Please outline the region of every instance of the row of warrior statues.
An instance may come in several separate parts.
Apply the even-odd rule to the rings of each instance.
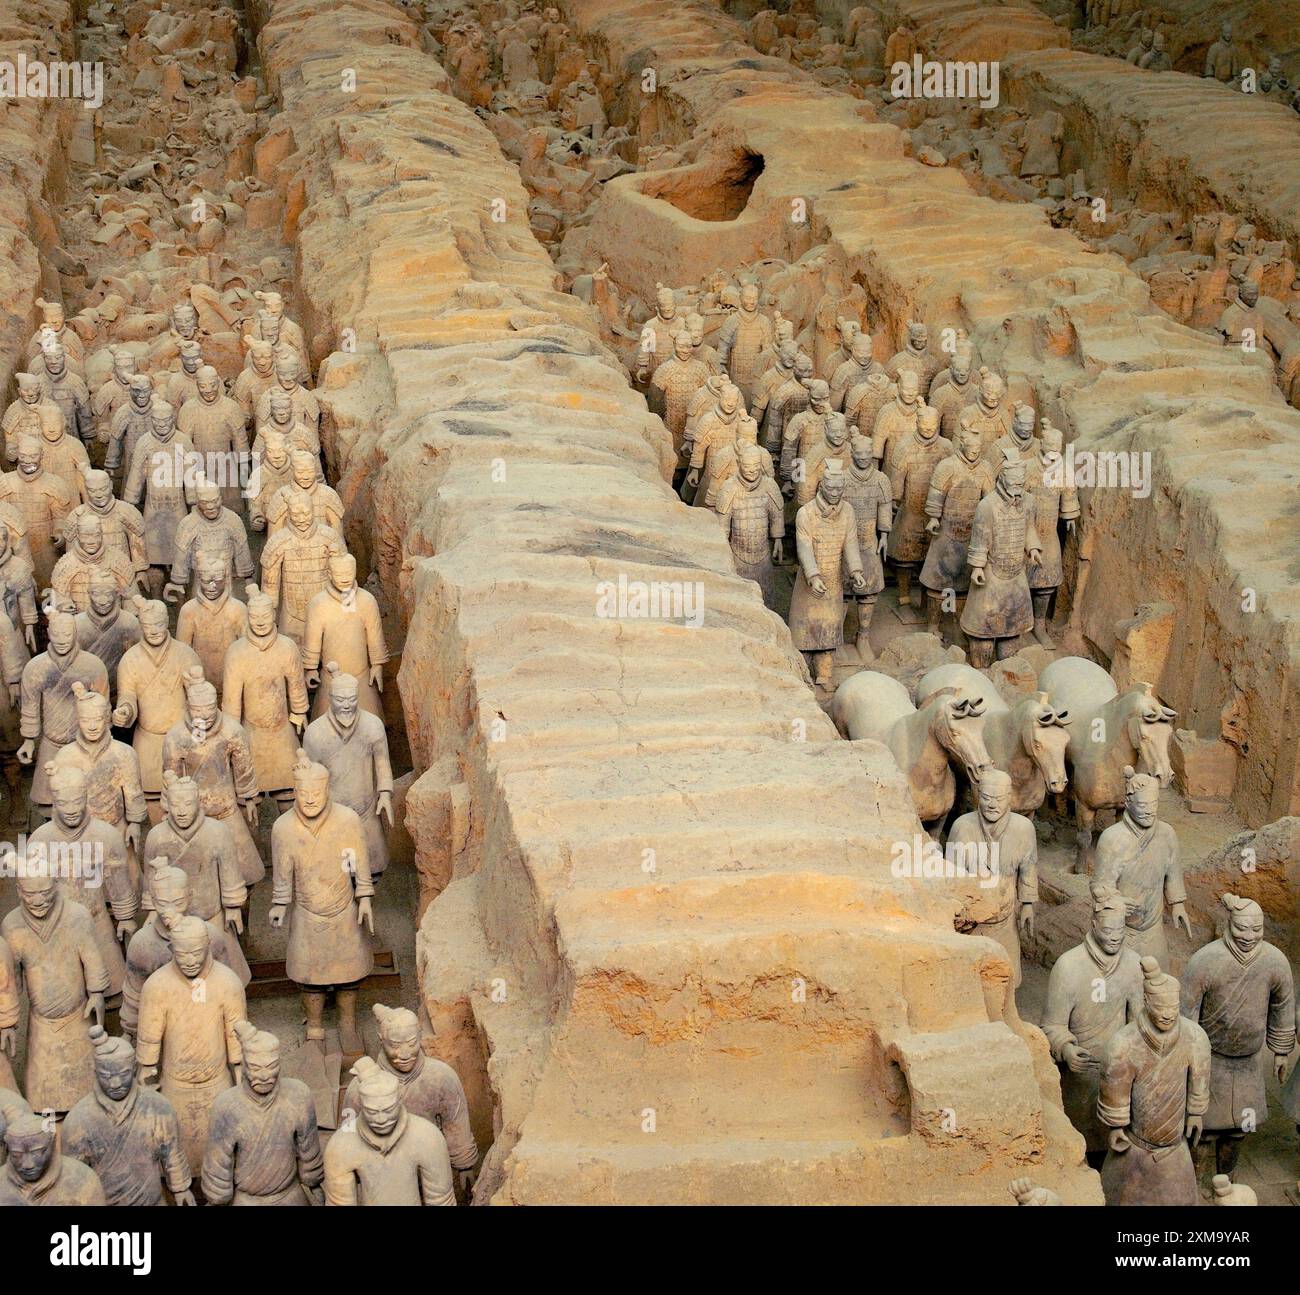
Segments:
[[[867,637],[888,560],[897,577],[900,605],[911,603],[913,576],[919,577],[930,629],[942,638],[951,612],[967,637],[970,666],[985,669],[1029,632],[1046,647],[1053,596],[1062,580],[1061,528],[1068,535],[1080,515],[1080,501],[1062,465],[1063,433],[1026,403],[1011,401],[1004,376],[978,363],[968,339],[959,333],[949,352],[935,352],[925,323],[912,322],[903,349],[884,362],[847,284],[833,284],[800,339],[791,320],[763,313],[756,281],[703,292],[683,311],[674,290],[662,286],[628,367],[669,430],[678,454],[677,484],[684,501],[714,510],[729,538],[737,572],[757,582],[771,607],[790,514],[794,517],[796,570],[788,624],[818,686],[829,687],[834,652],[844,643],[845,597],[856,604],[856,648],[864,664],[874,657]],[[1242,1142],[1266,1118],[1265,1073],[1282,1078],[1296,1041],[1296,1004],[1289,962],[1263,935],[1264,915],[1256,902],[1225,894],[1224,934],[1192,955],[1179,981],[1169,974],[1168,919],[1191,933],[1177,837],[1157,816],[1168,758],[1160,757],[1161,777],[1129,766],[1120,771],[1120,816],[1082,856],[1090,867],[1091,924],[1082,943],[1059,957],[1052,969],[1042,1026],[1061,1071],[1064,1100],[1111,1204],[1195,1204],[1199,1196],[1192,1152],[1204,1136],[1215,1145],[1219,1198],[1239,1204],[1251,1190],[1231,1182]],[[961,929],[996,939],[1008,952],[1014,985],[1021,983],[1021,934],[1032,934],[1038,893],[1037,840],[1030,806],[980,743],[970,766],[974,805],[951,825],[949,844],[992,847],[1000,862],[996,882],[962,911]],[[1173,712],[1146,698],[1140,727],[1167,735]],[[1283,1092],[1288,1113],[1300,1125],[1299,1066]]]
[[[245,335],[246,365],[229,387],[205,361],[196,312],[187,301],[173,308],[170,330],[145,358],[117,350],[110,380],[89,392],[81,343],[57,304],[42,303],[44,317],[2,424],[9,471],[0,476],[0,656],[5,672],[3,729],[11,756],[32,769],[27,836],[2,861],[19,899],[0,927],[0,1121],[7,1160],[0,1174],[0,1204],[286,1204],[454,1204],[468,1193],[478,1156],[456,1072],[425,1053],[414,1013],[377,1006],[381,1056],[358,1060],[339,1129],[323,1141],[310,1089],[281,1071],[281,1041],[247,1019],[248,963],[241,949],[252,891],[268,872],[256,839],[261,805],[279,810],[270,832],[270,927],[287,927],[286,976],[301,989],[308,1042],[324,1047],[326,994],[334,991],[343,1052],[360,1055],[356,993],[373,968],[373,894],[387,864],[394,783],[381,695],[387,652],[378,601],[361,585],[343,537],[344,507],[321,469],[319,421],[300,330],[273,291]],[[28,1026],[21,1082],[13,1070],[24,999]],[[250,536],[264,532],[256,585]]]
[[[977,363],[968,338],[955,333],[951,355],[935,351],[924,323],[909,324],[907,344],[886,362],[876,358],[873,336],[853,314],[835,317],[836,345],[825,345],[819,328],[808,351],[799,347],[792,321],[762,312],[758,284],[747,282],[710,342],[703,315],[682,312],[672,288],[659,289],[655,314],[643,327],[632,370],[674,438],[683,499],[716,512],[726,530],[739,573],[757,581],[771,606],[789,518],[793,512],[796,571],[788,621],[794,645],[805,653],[816,684],[829,688],[835,651],[845,642],[845,595],[856,607],[856,647],[863,662],[872,660],[869,631],[888,560],[897,577],[900,605],[911,605],[913,577],[922,585],[929,627],[941,637],[950,612],[968,639],[971,663],[980,668],[1014,651],[1020,635],[1031,632],[1049,647],[1048,619],[1063,569],[1057,521],[1072,529],[1080,506],[1062,462],[1063,433],[1044,419],[1037,435],[1034,407],[1010,399],[1004,377]]]

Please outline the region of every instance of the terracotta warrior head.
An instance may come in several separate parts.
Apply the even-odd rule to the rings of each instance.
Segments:
[[[148,374],[136,374],[131,377],[129,384],[129,395],[132,405],[142,412],[148,410],[152,404],[153,396],[152,380]]]
[[[49,649],[56,657],[66,658],[77,652],[77,633],[75,615],[60,608],[47,615],[47,629]]]
[[[737,472],[742,483],[751,490],[757,487],[764,475],[762,454],[756,445],[745,445],[740,450],[737,457]]]
[[[111,1102],[122,1102],[129,1096],[136,1083],[136,1053],[127,1038],[111,1036],[99,1025],[92,1025],[88,1031],[94,1054],[94,1071],[97,1085],[101,1093]]]
[[[673,345],[674,357],[680,361],[689,360],[693,352],[694,343],[691,335],[684,330],[673,335]]]
[[[924,355],[928,349],[929,341],[928,326],[923,322],[913,321],[908,324],[908,337],[906,349],[916,355]]]
[[[1124,946],[1127,928],[1126,922],[1127,906],[1123,897],[1114,886],[1103,884],[1091,887],[1091,902],[1092,908],[1090,935],[1094,943],[1101,952],[1111,957],[1119,953]]]
[[[250,583],[245,587],[248,616],[248,637],[256,641],[273,638],[276,634],[276,608],[274,602],[260,590],[258,586]]]
[[[293,414],[292,400],[289,394],[279,387],[271,389],[269,401],[271,424],[281,427],[286,428],[291,427]]]
[[[794,378],[807,389],[811,386],[815,377],[815,370],[814,363],[811,357],[801,351],[797,356],[794,366]]]
[[[168,609],[166,604],[160,600],[140,599],[136,603],[142,638],[145,644],[153,648],[161,648],[170,637]]]
[[[822,477],[818,489],[818,495],[825,504],[834,507],[841,502],[845,485],[845,477],[841,461],[836,459],[828,459],[825,464]]]
[[[998,490],[1007,500],[1014,501],[1023,498],[1026,476],[1026,465],[1022,459],[1005,456],[998,470],[997,483]]]
[[[120,593],[116,579],[108,569],[97,567],[90,574],[88,585],[88,597],[90,608],[94,615],[102,619],[106,618],[120,607]]]
[[[1023,446],[1027,446],[1033,437],[1036,418],[1033,407],[1022,402],[1018,402],[1014,407],[1012,425],[1012,436]]]
[[[43,404],[37,407],[37,415],[39,420],[42,436],[47,443],[56,444],[66,435],[66,422],[64,413],[59,406],[52,404]]]
[[[1170,1033],[1177,1028],[1180,1011],[1178,981],[1160,969],[1158,962],[1153,956],[1142,956],[1144,1014],[1159,1033]]]
[[[851,358],[862,368],[868,367],[873,357],[873,340],[870,333],[864,330],[859,330],[854,336],[849,347]]]
[[[137,374],[137,358],[133,352],[123,347],[109,347],[113,357],[113,375],[118,382],[123,385],[129,385],[130,379]]]
[[[186,708],[189,714],[191,729],[199,741],[218,723],[218,699],[215,686],[205,679],[201,666],[191,666],[185,671],[184,682]]]
[[[235,1023],[234,1030],[240,1042],[242,1051],[242,1080],[255,1095],[266,1097],[275,1092],[279,1081],[281,1066],[281,1047],[278,1037],[267,1031],[259,1029],[246,1019]]]
[[[34,406],[41,402],[42,391],[39,378],[34,374],[24,372],[17,375],[19,397],[23,403],[29,406]]]
[[[41,346],[46,370],[51,377],[61,377],[66,369],[66,354],[62,345],[54,334],[48,332],[43,334]]]
[[[663,320],[673,320],[676,316],[676,301],[673,289],[659,284],[656,291],[656,305],[659,318]]]
[[[409,1074],[415,1067],[421,1055],[419,1020],[415,1013],[405,1008],[392,1008],[376,1003],[372,1010],[378,1025],[379,1037],[386,1059],[398,1074]]]
[[[43,441],[31,435],[24,435],[19,438],[17,457],[18,470],[25,479],[31,480],[39,477],[43,469]]]
[[[899,405],[907,409],[912,409],[920,401],[919,386],[919,375],[913,369],[902,369],[898,379],[898,391],[897,400]]]
[[[1241,954],[1246,955],[1253,953],[1263,940],[1264,920],[1261,906],[1255,900],[1231,894],[1225,894],[1220,897],[1220,902],[1227,911],[1227,921],[1224,939],[1234,945]]]
[[[182,301],[173,306],[171,323],[174,331],[182,338],[188,340],[196,337],[198,329],[198,316],[195,307],[189,301]]]
[[[824,439],[828,445],[838,450],[847,445],[849,435],[847,423],[843,412],[833,411],[826,414],[824,429]]]
[[[51,791],[54,819],[61,826],[75,831],[80,828],[88,813],[88,787],[86,774],[79,768],[74,766],[56,767],[53,762],[47,762],[46,771]]]
[[[156,919],[170,935],[179,921],[188,915],[191,901],[191,888],[188,874],[182,869],[171,866],[166,856],[156,856],[147,866],[146,885],[153,903]]]
[[[921,440],[929,441],[939,436],[940,416],[939,411],[931,406],[921,405],[917,414],[916,434]]]
[[[349,673],[342,671],[336,662],[326,663],[326,671],[330,678],[329,695],[331,714],[341,727],[350,729],[355,723],[358,711],[359,686],[356,677]]]
[[[249,351],[252,363],[252,367],[259,376],[268,377],[272,374],[275,360],[274,349],[272,343],[259,339],[255,339],[249,342]]]
[[[202,816],[198,784],[191,777],[178,775],[173,770],[165,770],[163,774],[162,803],[168,818],[175,827],[186,833]]]
[[[980,772],[978,788],[978,809],[981,817],[986,823],[993,824],[1002,820],[1010,811],[1012,799],[1012,781],[1009,774],[1002,770],[987,766]]]
[[[38,1183],[48,1170],[55,1153],[56,1131],[57,1127],[54,1122],[45,1120],[33,1113],[26,1113],[20,1115],[6,1126],[5,1143],[10,1167],[19,1179],[28,1184]]]
[[[191,376],[196,375],[202,366],[202,356],[199,342],[192,340],[181,341],[179,348],[179,353],[182,370]]]
[[[206,922],[196,916],[187,915],[177,920],[170,930],[173,961],[177,968],[187,979],[194,980],[205,974],[211,962],[210,933]]]
[[[274,360],[274,366],[277,380],[279,385],[284,391],[292,393],[299,387],[297,362],[287,356],[282,356]]]
[[[1138,773],[1133,766],[1124,766],[1125,786],[1125,801],[1126,813],[1139,827],[1147,829],[1153,826],[1157,820],[1159,806],[1160,784],[1156,777],[1143,773]]]
[[[176,414],[174,406],[162,399],[156,397],[151,401],[150,410],[150,424],[153,435],[159,440],[165,442],[170,440],[174,434]]]
[[[108,698],[97,691],[88,688],[78,680],[72,684],[79,735],[88,743],[93,745],[101,741],[108,732],[111,712]]]
[[[356,585],[356,559],[350,552],[332,553],[328,560],[328,572],[332,586],[340,593],[346,592]]]
[[[352,1072],[359,1082],[360,1117],[372,1132],[382,1138],[396,1129],[403,1112],[399,1082],[395,1076],[380,1068],[374,1060],[363,1056],[352,1066]]]
[[[971,423],[969,416],[961,419],[958,437],[958,447],[961,457],[969,464],[974,464],[980,459],[983,445],[981,434]]]
[[[196,374],[196,385],[199,396],[207,404],[215,403],[221,393],[221,379],[216,369],[210,365],[201,365]]]
[[[978,400],[981,407],[987,412],[991,412],[997,409],[1001,403],[1005,394],[1005,386],[999,374],[992,370],[982,369],[978,392]]]
[[[815,378],[807,384],[809,398],[811,409],[816,413],[823,415],[827,414],[830,409],[830,391],[829,384],[823,379]]]
[[[80,514],[77,520],[75,537],[77,545],[85,556],[96,559],[102,552],[105,545],[103,525],[100,515],[93,511],[87,511]]]
[[[325,812],[330,802],[330,776],[327,767],[310,760],[301,750],[293,768],[293,777],[297,810],[304,818],[315,819]]]

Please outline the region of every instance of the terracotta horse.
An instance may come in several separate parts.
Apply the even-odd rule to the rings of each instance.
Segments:
[[[830,714],[841,734],[851,739],[872,738],[887,745],[907,778],[918,817],[927,827],[940,825],[955,802],[956,787],[953,766],[958,766],[972,784],[977,786],[980,772],[991,764],[983,737],[984,700],[960,696],[954,689],[930,696],[920,708],[914,706],[905,686],[890,677],[874,671],[860,671],[843,682],[834,694]]]
[[[1052,662],[1040,675],[1039,684],[1057,710],[1068,710],[1069,741],[1066,753],[1076,817],[1076,872],[1092,872],[1093,836],[1098,810],[1121,808],[1125,802],[1125,765],[1155,777],[1163,788],[1173,779],[1169,753],[1176,712],[1158,701],[1151,684],[1140,684],[1120,695],[1107,670],[1083,657],[1065,657]]]
[[[955,688],[961,696],[986,698],[984,738],[993,766],[1010,774],[1013,786],[1012,812],[1032,817],[1050,793],[1062,793],[1067,786],[1066,751],[1069,737],[1067,712],[1054,709],[1044,692],[1008,704],[996,693],[987,677],[965,663],[948,663],[925,673],[916,685],[917,704],[944,688]]]

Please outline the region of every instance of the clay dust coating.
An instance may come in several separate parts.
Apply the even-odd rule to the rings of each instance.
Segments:
[[[878,5],[626,0],[271,0],[39,7],[42,27],[3,0],[1,56],[36,48],[105,69],[102,105],[31,93],[5,104],[4,439],[0,497],[0,743],[12,840],[0,846],[0,1203],[146,1205],[1278,1203],[1296,1175],[1294,847],[1300,771],[1291,496],[1300,425],[1300,283],[1294,262],[1295,58],[1249,0],[1212,25],[1196,0],[1149,15],[1134,4],[904,0]],[[1251,176],[1187,112],[1259,143]]]

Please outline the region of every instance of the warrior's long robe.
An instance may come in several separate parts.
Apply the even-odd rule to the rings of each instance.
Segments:
[[[403,1111],[394,1129],[384,1137],[374,1134],[360,1116],[351,1129],[340,1129],[331,1136],[325,1151],[324,1161],[326,1204],[338,1206],[373,1206],[390,1205],[413,1206],[455,1206],[455,1192],[450,1160],[444,1137],[430,1121]]]
[[[207,600],[200,590],[180,607],[175,636],[177,641],[192,647],[198,656],[206,680],[214,686],[220,699],[226,654],[231,645],[244,635],[247,625],[247,607],[227,589],[215,600]]]
[[[330,797],[354,811],[360,818],[365,834],[370,875],[374,878],[382,874],[388,863],[388,842],[384,825],[378,814],[378,796],[393,791],[393,779],[386,728],[383,719],[359,709],[350,728],[340,726],[330,711],[308,724],[302,747],[309,758],[330,770]]]
[[[1119,1029],[1136,1018],[1143,1000],[1143,978],[1138,955],[1126,947],[1110,957],[1095,945],[1090,932],[1081,944],[1066,951],[1055,961],[1049,977],[1046,1004],[1040,1026],[1060,1067],[1062,1099],[1066,1114],[1085,1139],[1088,1152],[1105,1151],[1107,1131],[1097,1119],[1097,1104],[1104,1047]],[[1094,1059],[1083,1073],[1075,1073],[1063,1062],[1063,1049],[1072,1043]]]
[[[27,1183],[19,1177],[10,1163],[0,1173],[0,1208],[16,1206],[47,1206],[78,1207],[101,1206],[107,1203],[102,1185],[94,1171],[80,1161],[55,1152],[45,1174],[34,1183]]]
[[[1169,952],[1164,927],[1165,905],[1185,903],[1186,895],[1177,839],[1171,825],[1158,821],[1149,829],[1139,828],[1125,812],[1119,821],[1104,830],[1097,839],[1094,885],[1112,884],[1126,899],[1137,902],[1127,916],[1128,945],[1141,956],[1155,956],[1164,970],[1168,968]]]
[[[89,1022],[84,1014],[90,993],[107,994],[109,977],[97,945],[92,918],[82,906],[58,894],[49,912],[41,919],[33,918],[22,906],[8,913],[0,927],[28,995],[29,1011],[24,1094],[34,1111],[67,1111],[93,1088],[93,1048],[87,1033]]]
[[[1198,1199],[1196,1175],[1185,1133],[1187,1117],[1204,1115],[1209,1105],[1210,1043],[1202,1027],[1183,1017],[1169,1034],[1161,1035],[1150,1025],[1143,1010],[1136,1020],[1122,1027],[1109,1041],[1103,1055],[1098,1104],[1098,1120],[1109,1129],[1123,1128],[1133,1144],[1124,1152],[1108,1151],[1102,1170],[1102,1185],[1107,1205],[1197,1205]]]
[[[1226,936],[1202,947],[1187,962],[1181,977],[1181,1011],[1188,1019],[1198,1021],[1208,1036],[1211,1048],[1210,1102],[1205,1119],[1206,1130],[1255,1129],[1262,1125],[1267,1113],[1265,1086],[1269,1055],[1289,1056],[1296,1042],[1294,984],[1289,962],[1279,949],[1263,940],[1246,956]]]
[[[83,650],[79,649],[64,659],[48,651],[35,657],[24,667],[21,683],[21,734],[24,739],[39,739],[33,764],[33,780],[30,798],[35,805],[50,805],[52,800],[45,766],[58,752],[76,739],[78,731],[73,683],[80,682],[88,689],[109,697],[108,673],[103,663]]]
[[[381,692],[370,682],[371,667],[384,665],[389,659],[378,602],[368,590],[358,586],[342,595],[331,583],[308,603],[302,650],[302,662],[305,670],[314,670],[330,661],[357,680],[359,708],[383,719],[384,712]],[[317,719],[328,711],[329,683],[324,679],[314,698],[312,716]]]
[[[166,817],[150,829],[144,844],[144,862],[146,866],[159,857],[166,859],[171,867],[180,869],[189,877],[191,898],[189,912],[207,921],[220,923],[224,911],[241,909],[247,897],[247,888],[243,880],[231,832],[227,825],[203,814],[201,809],[189,829],[183,830]],[[146,895],[146,907],[152,908],[152,900]]]
[[[320,1188],[324,1178],[323,1158],[312,1092],[302,1080],[281,1076],[274,1090],[265,1096],[254,1092],[245,1081],[219,1094],[214,1103],[202,1173],[203,1194],[209,1204],[277,1206],[308,1206],[304,1188]]]
[[[291,788],[299,743],[289,716],[307,714],[309,704],[299,648],[291,638],[277,631],[265,636],[254,636],[251,631],[227,650],[221,695],[222,710],[245,729],[256,771],[259,789],[266,794]]]
[[[99,1177],[109,1206],[157,1206],[163,1204],[162,1178],[173,1195],[189,1190],[192,1171],[184,1152],[175,1110],[162,1094],[137,1082],[123,1101],[113,1101],[98,1089],[82,1098],[70,1112],[60,1131],[62,1151],[92,1168]]]
[[[160,1090],[176,1110],[185,1155],[190,1165],[201,1165],[207,1137],[212,1104],[218,1093],[234,1084],[230,1068],[242,1062],[242,1049],[234,1025],[247,1017],[244,989],[234,972],[211,958],[207,969],[192,981],[171,962],[152,974],[143,986],[139,1008],[137,1058],[142,1067],[159,1066]]]

